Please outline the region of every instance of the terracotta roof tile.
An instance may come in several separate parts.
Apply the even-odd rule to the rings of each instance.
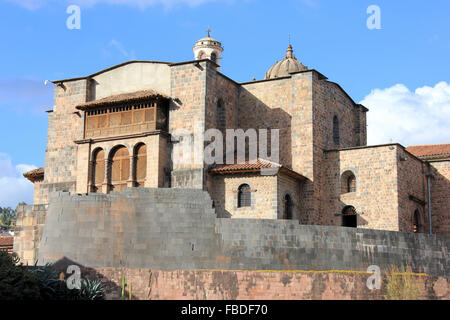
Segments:
[[[0,246],[12,246],[14,241],[14,237],[12,236],[0,236]]]
[[[144,99],[154,98],[159,99],[170,99],[170,97],[165,94],[158,92],[154,90],[142,90],[136,92],[120,94],[111,96],[97,100],[90,101],[77,106],[77,109],[83,110],[95,107],[106,105],[134,102]]]
[[[262,169],[277,168],[281,171],[295,178],[300,179],[304,179],[304,177],[298,173],[279,164],[262,159],[257,159],[255,163],[251,163],[251,161],[246,160],[245,163],[230,164],[218,165],[210,170],[210,173],[215,174],[220,174],[253,173],[259,173]]]
[[[42,180],[44,177],[44,167],[40,167],[42,168],[35,169],[30,171],[23,174],[23,176],[29,180],[34,183],[37,180]]]
[[[256,163],[250,163],[250,161],[245,161],[245,163],[229,164],[219,165],[211,170],[211,172],[216,173],[236,172],[239,171],[239,172],[244,171],[257,171],[264,168],[269,168],[273,167],[271,162],[260,159],[256,159]],[[282,167],[278,164],[272,163],[276,166],[277,167]]]
[[[411,146],[406,149],[406,150],[414,155],[419,158],[450,158],[450,143],[446,144],[423,145]]]

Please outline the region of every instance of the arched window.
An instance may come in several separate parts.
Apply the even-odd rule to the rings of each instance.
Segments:
[[[347,178],[347,192],[351,193],[352,192],[356,192],[356,177],[353,175],[351,175],[351,176]]]
[[[198,59],[206,59],[206,57],[207,57],[205,52],[204,51],[200,51],[198,57]]]
[[[246,184],[244,184],[240,186],[238,190],[238,208],[247,207],[251,207],[251,193],[250,186]]]
[[[217,63],[217,55],[214,51],[211,55],[211,60],[216,63]]]
[[[356,192],[357,188],[356,183],[356,178],[352,171],[347,171],[343,173],[341,177],[341,193],[346,194],[344,193],[349,193]]]
[[[135,150],[135,160],[136,162],[134,167],[135,171],[134,175],[136,179],[136,187],[144,187],[145,183],[146,176],[147,170],[147,149],[145,144],[140,144]]]
[[[354,206],[347,206],[343,209],[342,214],[342,226],[344,227],[357,228],[357,214],[356,210]]]
[[[111,191],[120,191],[126,188],[129,177],[130,171],[130,159],[128,150],[125,146],[120,146],[113,150],[112,154],[110,158],[111,162],[111,175],[110,179]]]
[[[333,119],[333,140],[335,144],[339,146],[340,144],[340,135],[339,120],[337,116],[335,115]]]
[[[226,112],[223,100],[221,99],[219,99],[217,103],[216,118],[216,129],[221,130],[219,131],[225,132],[226,128]]]
[[[418,210],[415,210],[413,218],[413,232],[415,233],[419,233],[421,228],[420,223],[420,214]]]
[[[105,153],[103,149],[98,149],[94,151],[93,156],[92,178],[91,185],[91,191],[94,192],[101,192],[105,176]]]
[[[293,216],[292,212],[293,206],[292,200],[290,196],[291,195],[286,194],[284,200],[284,218],[287,220],[292,220]]]

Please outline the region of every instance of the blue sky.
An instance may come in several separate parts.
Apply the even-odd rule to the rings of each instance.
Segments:
[[[44,110],[53,109],[52,85],[45,87],[43,81],[83,76],[128,60],[184,61],[193,59],[192,47],[194,42],[205,35],[205,30],[210,26],[213,36],[222,42],[225,49],[222,62],[222,73],[240,82],[263,78],[270,66],[283,57],[290,37],[296,55],[304,64],[321,72],[332,81],[337,82],[358,102],[363,102],[369,109],[369,143],[399,142],[405,145],[450,142],[450,19],[450,2],[446,0],[421,1],[411,0],[382,1],[378,0],[303,0],[269,1],[247,0],[82,0],[78,1],[50,0],[0,0],[0,32],[1,36],[0,65],[0,135],[0,187],[11,185],[11,179],[19,181],[30,202],[30,186],[20,180],[22,171],[26,168],[43,166],[47,129],[47,115]],[[66,28],[67,8],[71,3],[81,6],[81,30],[70,30]],[[381,8],[381,30],[369,30],[365,24],[369,16],[365,11],[373,3]],[[18,199],[0,195],[0,206],[13,203]]]

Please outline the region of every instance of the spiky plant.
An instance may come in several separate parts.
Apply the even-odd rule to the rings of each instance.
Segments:
[[[102,283],[101,282],[97,280],[93,281],[87,279],[81,281],[81,286],[79,294],[81,300],[104,300],[105,298],[104,288]]]

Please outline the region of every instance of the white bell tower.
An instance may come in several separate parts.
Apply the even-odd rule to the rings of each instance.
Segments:
[[[207,37],[201,39],[196,41],[193,49],[194,55],[194,59],[197,60],[205,59],[209,59],[219,65],[218,70],[220,72],[221,60],[221,55],[224,49],[219,41],[209,36],[211,31],[208,27],[207,33]]]

